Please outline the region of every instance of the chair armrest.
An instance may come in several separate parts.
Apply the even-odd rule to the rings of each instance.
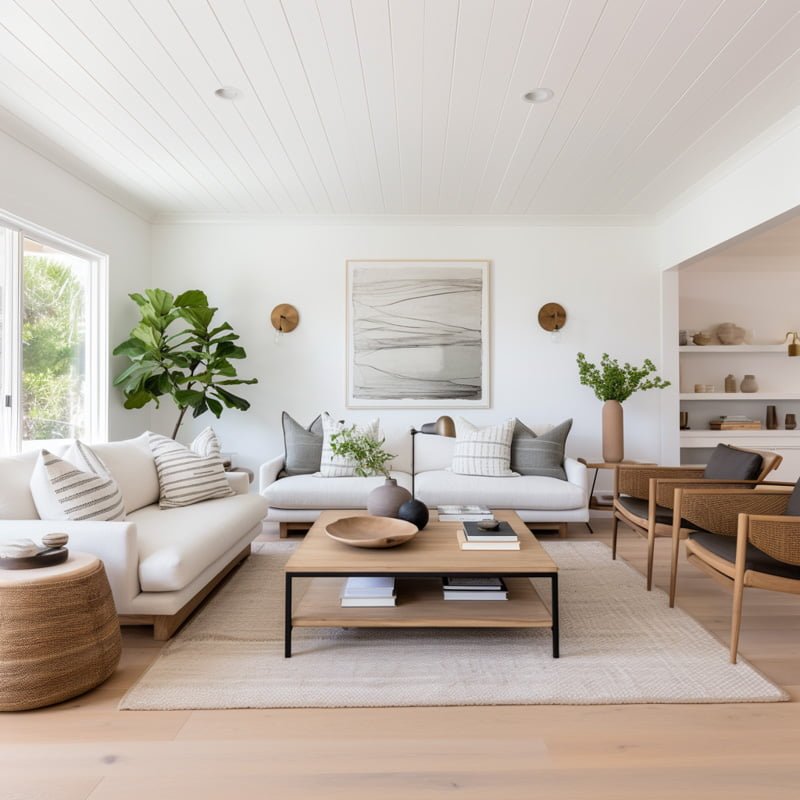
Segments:
[[[249,491],[249,478],[247,473],[230,471],[225,472],[225,476],[232,490],[237,494],[247,494]]]
[[[625,494],[646,500],[649,496],[649,483],[651,479],[689,479],[702,477],[705,467],[667,467],[648,465],[618,465],[614,471],[614,497]]]
[[[284,467],[284,455],[279,455],[261,465],[259,471],[259,492],[262,493],[266,488],[277,480],[280,472]]]
[[[567,480],[570,483],[581,487],[584,493],[585,502],[588,504],[589,482],[588,470],[585,464],[571,458],[566,458],[563,464]]]
[[[705,478],[693,479],[653,479],[649,491],[655,495],[657,504],[669,508],[673,508],[675,490],[680,488],[685,489],[696,489],[701,492],[708,491],[724,490],[752,492],[754,488],[763,486],[774,487],[793,487],[794,484],[786,482],[769,482],[758,480],[712,479]]]
[[[737,532],[739,514],[772,515],[781,515],[785,509],[790,496],[790,492],[758,492],[751,489],[721,488],[685,489],[679,488],[674,491],[674,516],[676,520],[684,519],[704,530],[724,535],[735,536]],[[788,517],[780,517],[784,519],[793,519]]]
[[[96,556],[103,562],[113,594],[118,613],[126,613],[132,599],[140,593],[138,570],[138,554],[136,524],[132,521],[108,522],[88,521],[80,522],[60,520],[0,520],[0,539],[6,541],[19,538],[30,538],[38,542],[44,534],[51,532],[64,532],[70,536],[67,547],[71,550],[90,553]]]

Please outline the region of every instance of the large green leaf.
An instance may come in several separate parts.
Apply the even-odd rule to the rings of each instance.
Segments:
[[[150,348],[139,338],[132,337],[119,345],[113,350],[113,355],[126,355],[130,357],[134,357],[144,355]]]
[[[179,389],[174,392],[173,396],[181,407],[189,406],[194,408],[204,401],[205,396],[204,392],[190,389]]]
[[[172,294],[160,289],[146,289],[145,293],[152,307],[155,314],[162,315],[166,315],[174,307],[174,298]]]
[[[243,411],[249,409],[250,405],[248,401],[229,392],[215,385],[214,390],[217,395],[227,407],[236,408]]]
[[[208,307],[208,300],[206,294],[200,290],[189,290],[182,293],[175,298],[174,305],[177,307]]]
[[[127,394],[124,404],[124,407],[128,409],[136,409],[144,407],[148,403],[152,401],[157,401],[157,398],[149,392],[145,390],[141,390]]]

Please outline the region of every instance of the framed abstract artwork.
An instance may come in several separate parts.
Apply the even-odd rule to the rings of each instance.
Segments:
[[[481,260],[374,260],[349,260],[347,266],[347,406],[392,408],[415,407],[490,407],[489,261]]]

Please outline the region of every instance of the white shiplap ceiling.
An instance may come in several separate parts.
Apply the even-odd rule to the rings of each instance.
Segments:
[[[797,105],[800,86],[800,2],[796,0],[17,0],[0,0],[0,127],[118,199],[147,213],[388,214],[650,214],[658,211]],[[539,85],[554,89],[555,99],[541,106],[522,103],[521,94]],[[230,103],[213,96],[221,85],[238,86],[242,96]]]

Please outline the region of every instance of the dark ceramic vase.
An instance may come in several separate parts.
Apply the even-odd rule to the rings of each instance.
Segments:
[[[409,491],[402,487],[398,486],[396,479],[387,477],[384,484],[370,491],[367,497],[367,510],[372,515],[396,518],[401,505],[412,498]]]
[[[402,504],[398,511],[397,517],[402,520],[412,523],[420,530],[424,529],[429,520],[429,512],[427,506],[419,500],[411,499]]]

